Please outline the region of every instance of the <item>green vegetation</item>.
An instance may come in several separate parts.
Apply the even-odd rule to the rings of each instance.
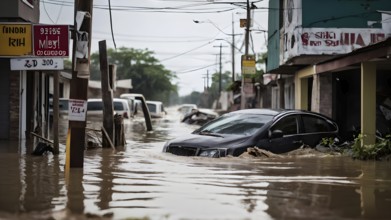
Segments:
[[[384,139],[378,139],[376,143],[374,144],[361,146],[361,145],[363,137],[361,134],[354,140],[354,143],[352,147],[352,154],[353,158],[357,159],[366,160],[380,160],[386,157],[391,155],[391,135],[387,135]]]
[[[332,147],[335,143],[335,142],[334,138],[330,137],[328,138],[322,138],[322,140],[320,142],[321,145],[325,147]]]
[[[137,93],[142,93],[148,100],[159,100],[169,104],[172,99],[177,99],[178,96],[177,91],[177,85],[173,85],[171,82],[176,76],[168,70],[153,56],[153,52],[146,50],[141,50],[122,47],[115,50],[111,48],[107,50],[108,62],[110,64],[115,64],[117,67],[117,73],[116,77],[118,80],[123,79],[132,79],[133,88],[130,92]],[[100,72],[99,52],[91,54],[91,80],[100,80],[101,73]]]

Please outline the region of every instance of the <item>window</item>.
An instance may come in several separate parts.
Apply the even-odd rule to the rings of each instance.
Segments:
[[[89,101],[87,104],[87,111],[99,111],[103,110],[103,103],[100,101]]]
[[[273,116],[271,115],[249,114],[228,114],[230,115],[223,116],[217,119],[204,127],[201,131],[206,131],[221,134],[247,135],[251,135],[258,131],[266,123],[272,120]]]
[[[298,132],[298,128],[297,117],[293,115],[294,116],[288,116],[281,119],[275,124],[272,126],[271,130],[272,132],[276,130],[281,130],[285,136],[286,135],[297,134]]]
[[[156,105],[151,103],[147,103],[148,108],[150,112],[156,112],[157,111],[156,106]]]
[[[124,109],[125,107],[122,102],[120,102],[114,101],[113,105],[114,103],[114,110],[121,111],[126,110]]]
[[[328,132],[337,130],[335,126],[322,118],[320,118],[315,116],[307,115],[303,115],[302,117],[304,125],[304,133],[324,132]]]

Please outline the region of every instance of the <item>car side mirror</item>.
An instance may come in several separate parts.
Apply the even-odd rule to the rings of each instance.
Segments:
[[[269,138],[273,139],[275,138],[279,138],[283,137],[283,131],[279,130],[275,130],[270,133],[269,134]]]

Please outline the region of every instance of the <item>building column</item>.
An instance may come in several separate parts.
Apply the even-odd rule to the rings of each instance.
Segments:
[[[308,107],[308,78],[314,75],[315,73],[315,66],[311,66],[302,70],[301,70],[295,74],[295,108],[298,109],[305,110],[309,110]]]
[[[362,145],[374,144],[376,140],[376,135],[375,137],[376,131],[376,64],[372,62],[362,62],[361,65],[361,133],[363,137]]]
[[[317,74],[313,75],[313,82],[311,102],[311,110],[325,115],[329,117],[332,117],[332,76],[331,72],[326,74]]]
[[[285,80],[281,78],[277,80],[278,87],[279,91],[279,102],[278,104],[279,108],[284,109],[285,107],[285,98],[284,100],[285,93]]]

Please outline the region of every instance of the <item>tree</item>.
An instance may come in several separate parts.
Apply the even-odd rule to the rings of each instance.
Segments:
[[[220,94],[219,93],[219,87],[220,75],[217,71],[216,73],[212,74],[212,82],[208,92],[209,94],[209,101],[212,102],[218,98]],[[231,83],[231,72],[227,71],[226,72],[221,74],[221,91],[225,91],[229,90],[229,87]]]
[[[148,100],[159,100],[169,104],[170,101],[170,96],[177,93],[178,90],[177,85],[173,85],[171,82],[176,76],[168,70],[153,56],[153,52],[146,50],[141,50],[122,47],[117,50],[111,49],[111,48],[107,50],[108,62],[117,66],[117,80],[122,79],[131,79],[133,88],[130,92],[143,94]],[[91,56],[91,80],[100,80],[100,76],[99,53],[93,53]]]

